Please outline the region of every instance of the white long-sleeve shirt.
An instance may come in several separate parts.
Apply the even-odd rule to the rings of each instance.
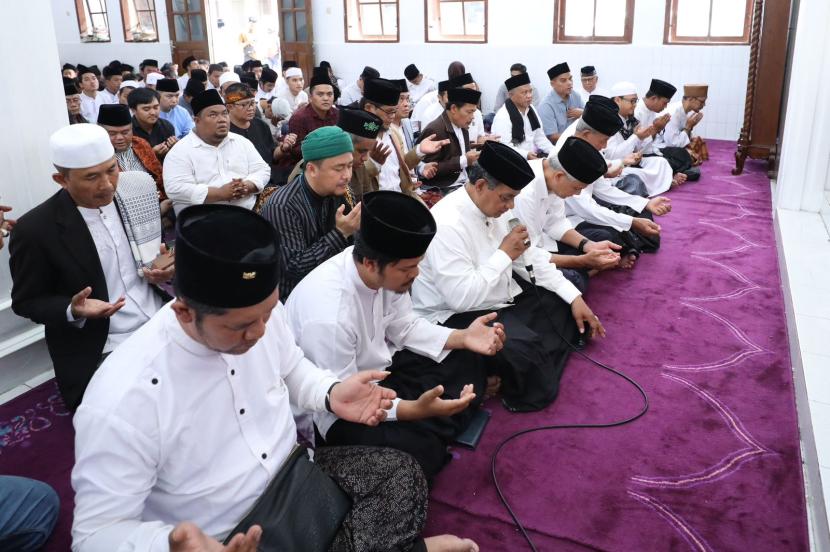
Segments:
[[[526,113],[521,113],[524,126],[524,134],[525,138],[523,142],[517,145],[512,144],[512,124],[509,115],[505,106],[502,106],[496,114],[491,127],[491,134],[499,136],[501,142],[511,147],[518,152],[524,157],[527,158],[528,153],[539,150],[546,154],[553,150],[553,145],[545,134],[541,122],[541,118],[533,105],[531,105]],[[532,130],[530,121],[527,113],[532,109],[536,114],[537,119],[541,124],[536,130]]]
[[[425,96],[430,93],[433,93],[437,91],[437,86],[434,80],[425,76],[424,76],[419,84],[414,84],[410,81],[407,80],[407,85],[410,95],[410,99],[413,105],[415,105]]]
[[[570,304],[580,293],[550,261],[550,254],[533,246],[514,262],[499,246],[510,230],[508,221],[514,216],[510,211],[497,218],[488,217],[475,205],[465,187],[448,195],[434,206],[431,211],[438,226],[437,233],[419,266],[420,274],[413,284],[412,297],[416,313],[432,321],[442,323],[455,313],[503,308],[521,293],[521,287],[512,279],[512,271],[529,282],[525,262],[533,265],[536,278],[536,284],[555,293]]]
[[[689,134],[684,131],[688,118],[689,114],[684,110],[682,100],[668,105],[666,109],[660,115],[666,113],[670,114],[671,118],[662,132],[656,138],[656,147],[660,148],[667,147],[686,147],[690,142]]]
[[[364,96],[356,82],[354,82],[349,85],[341,89],[341,95],[338,101],[338,105],[345,106],[360,100]]]
[[[513,213],[527,227],[532,245],[548,252],[558,252],[558,243],[567,231],[574,228],[566,216],[564,200],[548,190],[547,184],[543,172],[543,160],[533,160],[529,162],[536,176],[529,184],[524,187],[514,201]]]
[[[169,531],[180,521],[193,521],[207,534],[221,541],[252,507],[296,444],[296,430],[289,403],[312,410],[324,410],[326,390],[338,379],[305,359],[286,324],[284,307],[278,304],[268,321],[264,335],[246,354],[220,354],[191,339],[181,328],[169,304],[106,359],[92,379],[74,419],[76,462],[72,472],[75,506],[72,534],[74,552],[167,551]]]
[[[105,97],[99,93],[96,92],[96,96],[93,98],[82,92],[80,93],[81,103],[81,114],[86,120],[88,122],[92,124],[97,124],[97,120],[100,106],[107,103]]]
[[[163,166],[163,175],[165,191],[172,201],[176,214],[189,205],[204,203],[208,193],[208,187],[220,187],[235,178],[252,181],[260,192],[269,181],[271,169],[263,160],[251,142],[245,137],[230,132],[218,146],[207,145],[195,132],[191,132],[174,145],[166,157]],[[244,198],[223,202],[251,209],[255,204],[256,198],[253,194]]]
[[[650,126],[660,114],[652,111],[647,107],[643,101],[639,101],[635,108],[634,116],[638,121],[638,126]],[[648,139],[640,145],[640,150],[645,154],[659,154],[659,150],[656,147],[655,142],[660,139],[656,134],[651,140]]]
[[[294,288],[286,304],[287,317],[298,344],[308,358],[317,365],[331,371],[342,380],[362,370],[383,370],[392,364],[392,357],[399,351],[407,349],[440,363],[450,352],[443,348],[453,330],[432,323],[414,314],[409,294],[368,288],[359,276],[352,253],[352,246],[317,267]],[[317,412],[313,419],[323,437],[338,417],[328,412]],[[386,418],[391,421],[397,419],[394,415]]]

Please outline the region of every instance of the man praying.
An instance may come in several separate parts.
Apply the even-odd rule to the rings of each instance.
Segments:
[[[532,87],[527,73],[520,73],[504,81],[509,97],[495,115],[492,126],[492,133],[498,136],[501,142],[512,147],[526,159],[535,159],[541,156],[547,156],[553,145],[544,133],[537,110],[532,106]]]

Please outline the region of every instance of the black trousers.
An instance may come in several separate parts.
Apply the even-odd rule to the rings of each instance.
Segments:
[[[443,399],[457,399],[464,385],[473,384],[476,399],[470,407],[452,417],[438,417],[412,421],[390,421],[372,427],[342,420],[336,421],[329,429],[323,441],[328,446],[359,445],[389,447],[409,453],[418,461],[429,481],[446,465],[450,458],[446,448],[467,426],[475,409],[481,404],[486,386],[486,366],[484,357],[465,350],[454,350],[440,363],[404,349],[394,355],[392,365],[386,369],[392,373],[380,384],[396,391],[400,399],[415,400],[424,392],[438,385],[444,385]]]
[[[544,408],[555,400],[558,394],[560,380],[571,349],[568,343],[575,343],[578,331],[572,316],[570,306],[555,294],[543,288],[536,287],[513,275],[523,291],[516,299],[514,305],[500,309],[497,321],[504,325],[507,338],[504,348],[493,357],[488,357],[489,372],[498,373],[502,379],[502,402],[508,410],[516,412],[536,411]],[[449,327],[464,328],[477,317],[492,311],[477,311],[453,315],[443,324]]]

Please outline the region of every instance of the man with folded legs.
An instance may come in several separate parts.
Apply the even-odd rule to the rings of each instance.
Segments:
[[[479,316],[495,310],[509,337],[504,347],[494,358],[488,372],[501,376],[503,403],[511,411],[530,411],[542,409],[557,397],[559,381],[573,343],[579,334],[604,335],[604,329],[577,289],[550,261],[550,254],[530,245],[528,230],[508,212],[514,207],[514,198],[535,176],[524,156],[505,144],[489,141],[485,145],[477,162],[467,169],[469,176],[468,183],[436,204],[432,211],[437,223],[437,233],[419,267],[421,272],[411,291],[416,314],[451,328],[466,328]],[[594,158],[590,171],[600,175],[607,169],[604,160]]]
[[[310,360],[342,377],[363,371],[382,369],[392,372],[383,385],[395,390],[398,396],[382,425],[370,428],[323,413],[314,416],[315,427],[326,445],[362,445],[387,446],[409,452],[420,463],[428,479],[433,478],[448,460],[447,446],[469,423],[471,411],[467,406],[479,403],[485,389],[485,369],[480,355],[493,355],[503,347],[504,333],[500,324],[487,325],[496,318],[495,313],[481,316],[464,329],[456,330],[432,323],[413,314],[409,290],[418,273],[418,265],[435,232],[435,222],[428,209],[417,199],[392,191],[380,191],[365,195],[360,229],[355,235],[355,245],[326,261],[301,281],[286,304],[289,322],[299,345]]]
[[[76,460],[71,479],[75,495],[72,548],[78,552],[110,552],[114,550],[265,550],[477,550],[474,543],[452,536],[420,539],[426,512],[427,491],[423,474],[411,457],[389,449],[362,447],[318,449],[312,464],[305,449],[298,446],[290,404],[317,412],[326,410],[352,422],[376,425],[383,421],[395,392],[372,383],[388,373],[371,370],[342,379],[312,364],[296,346],[279,299],[279,237],[268,223],[248,209],[224,205],[197,205],[184,210],[176,220],[176,297],[102,365],[74,419]]]

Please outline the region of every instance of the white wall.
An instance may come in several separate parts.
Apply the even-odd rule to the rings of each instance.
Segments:
[[[483,90],[483,108],[489,111],[499,84],[509,76],[509,65],[519,61],[528,66],[533,83],[545,94],[551,88],[545,71],[559,61],[567,61],[576,74],[582,65],[595,65],[600,75],[600,87],[609,87],[620,79],[638,83],[644,93],[652,77],[665,79],[681,88],[683,83],[708,83],[710,87],[705,116],[699,127],[701,135],[711,138],[737,140],[743,118],[749,46],[666,46],[662,44],[665,9],[665,0],[636,0],[632,45],[573,45],[553,44],[553,2],[534,0],[489,0],[489,35],[487,44],[424,44],[424,3],[420,0],[400,0],[400,43],[382,44],[344,43],[344,5],[342,0],[313,0],[313,25],[316,59],[330,61],[338,75],[349,82],[357,78],[364,65],[373,65],[387,78],[402,78],[405,65],[414,62],[423,73],[439,80],[445,80],[448,63],[455,60],[462,61]]]
[[[825,0],[801,0],[799,12],[789,87],[789,97],[783,133],[776,194],[777,206],[786,209],[819,212],[826,204],[823,191],[830,190],[830,87],[830,56],[825,55],[830,44],[830,4]]]
[[[59,54],[52,22],[52,13],[46,2],[1,2],[0,7],[0,20],[15,22],[0,33],[0,51],[15,54],[5,56],[6,70],[13,74],[27,74],[27,87],[6,86],[0,88],[0,104],[6,106],[4,123],[9,131],[0,134],[0,165],[4,168],[0,181],[0,203],[12,206],[14,210],[8,216],[12,218],[19,216],[57,191],[57,186],[51,179],[52,168],[49,159],[48,141],[51,133],[68,123],[66,108],[61,80],[57,78]],[[15,316],[10,308],[11,279],[8,268],[8,248],[0,250],[0,393],[23,382],[50,366],[45,354],[41,328]],[[33,36],[37,36],[37,48],[28,48],[23,56],[21,46],[32,42]],[[32,67],[54,68],[52,71],[31,71]]]
[[[61,65],[65,63],[91,65],[96,64],[101,68],[114,59],[133,65],[138,71],[138,65],[143,59],[150,58],[156,59],[162,64],[171,60],[171,52],[165,0],[155,0],[156,14],[159,42],[139,43],[125,43],[119,0],[106,0],[111,42],[95,43],[81,43],[74,0],[50,0],[54,23],[55,37],[57,44]],[[41,26],[36,25],[30,28],[40,30]],[[32,40],[31,35],[26,43]]]

